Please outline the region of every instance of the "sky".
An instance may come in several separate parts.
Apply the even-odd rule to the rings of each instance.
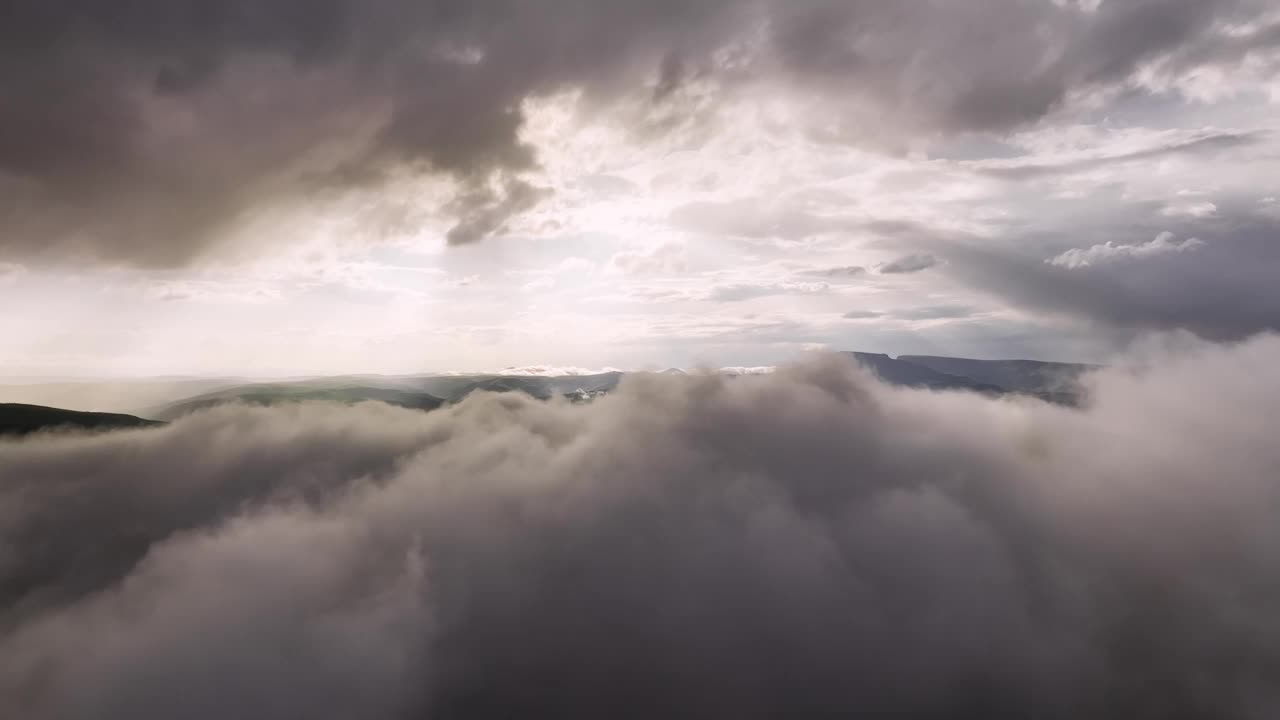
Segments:
[[[1233,342],[1280,326],[1280,8],[1268,0],[977,0],[961,3],[878,0],[473,0],[410,0],[46,2],[6,0],[0,47],[0,372],[6,376],[396,373],[531,366],[644,367],[776,364],[816,349],[1102,361],[1154,332]]]

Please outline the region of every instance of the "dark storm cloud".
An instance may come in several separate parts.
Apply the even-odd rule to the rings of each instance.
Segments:
[[[686,83],[752,91],[785,87],[834,99],[847,138],[866,143],[885,130],[863,127],[868,118],[899,133],[1001,132],[1042,118],[1074,95],[1125,84],[1139,65],[1158,61],[1182,71],[1202,63],[1241,62],[1252,48],[1274,46],[1273,32],[1224,36],[1221,22],[1255,19],[1267,4],[1239,0],[1138,0],[1104,2],[1095,13],[1052,2],[903,3],[887,0],[666,0],[655,2],[560,0],[536,3],[507,0],[329,0],[70,2],[7,0],[0,6],[0,247],[7,255],[171,265],[192,261],[256,208],[302,197],[322,203],[326,193],[423,172],[448,174],[464,188],[450,242],[471,242],[501,228],[507,217],[537,202],[522,174],[538,166],[534,151],[520,140],[525,98],[578,89],[587,104],[601,108],[624,96],[673,103]]]
[[[1131,219],[1123,233],[1128,239],[1096,245],[1083,241],[1080,247],[1047,253],[1044,238],[1015,238],[1009,243],[955,243],[939,251],[948,260],[947,272],[976,288],[1002,297],[1009,302],[1034,311],[1070,315],[1104,326],[1135,332],[1157,329],[1186,329],[1208,339],[1237,340],[1260,331],[1280,329],[1280,243],[1280,220],[1230,206],[1224,216],[1184,221]]]
[[[465,187],[450,243],[470,242],[500,227],[507,214],[519,212],[536,199],[516,176],[536,166],[533,150],[519,139],[525,97],[579,88],[590,102],[607,102],[621,91],[637,88],[675,47],[719,47],[718,33],[738,11],[734,3],[559,2],[548,5],[499,0],[410,2],[399,0],[299,2],[295,0],[203,2],[54,3],[8,0],[0,41],[0,175],[5,192],[5,248],[16,254],[61,256],[78,254],[142,264],[182,264],[206,250],[229,225],[260,204],[357,185],[371,185],[405,173],[435,172],[452,176]]]
[[[1115,371],[1094,381],[1091,406],[1080,409],[888,388],[833,358],[759,378],[635,377],[618,394],[583,406],[477,394],[454,408],[426,414],[380,406],[216,409],[156,430],[92,436],[52,436],[0,443],[0,715],[26,718],[183,718],[795,717],[859,712],[906,718],[1262,719],[1280,702],[1279,539],[1274,521],[1280,453],[1267,420],[1280,400],[1280,339],[1268,336],[1235,348],[1201,348],[1137,374]]]

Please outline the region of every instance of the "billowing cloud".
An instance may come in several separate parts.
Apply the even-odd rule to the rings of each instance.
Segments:
[[[5,717],[361,718],[555,716],[777,717],[866,712],[912,718],[1265,718],[1280,703],[1276,483],[1280,454],[1269,419],[1280,399],[1280,338],[1264,336],[1234,348],[1202,347],[1139,371],[1111,371],[1093,379],[1090,405],[1081,409],[889,388],[832,357],[758,377],[659,375],[628,379],[619,393],[582,406],[479,394],[454,407],[426,414],[380,406],[215,409],[158,429],[93,436],[53,435],[0,443],[0,709]]]
[[[154,266],[183,265],[215,250],[221,240],[260,209],[330,201],[336,193],[424,175],[446,177],[456,197],[441,210],[456,221],[446,240],[457,245],[487,237],[546,196],[536,181],[537,151],[523,138],[527,101],[568,93],[590,110],[629,108],[618,120],[646,133],[661,132],[645,107],[678,117],[691,107],[723,106],[786,96],[805,108],[797,118],[820,140],[898,146],[919,138],[1007,131],[1031,124],[1058,110],[1116,92],[1167,92],[1195,70],[1256,66],[1275,54],[1275,27],[1262,0],[1135,0],[1095,4],[990,1],[912,6],[890,0],[671,0],[656,2],[554,0],[546,3],[377,0],[178,2],[155,0],[106,5],[89,0],[55,3],[9,0],[0,34],[0,254],[24,260],[96,260]],[[831,219],[765,212],[738,219],[693,211],[694,224],[735,224],[742,233],[804,232]]]
[[[1189,238],[1179,241],[1175,241],[1171,232],[1163,232],[1149,242],[1133,245],[1117,245],[1111,242],[1095,245],[1087,249],[1073,248],[1045,261],[1049,264],[1071,269],[1086,267],[1094,264],[1132,258],[1142,258],[1163,254],[1193,251],[1204,246],[1203,242],[1196,238]]]

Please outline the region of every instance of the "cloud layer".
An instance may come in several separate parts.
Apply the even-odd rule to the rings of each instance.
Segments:
[[[620,392],[583,407],[483,394],[427,415],[380,406],[216,409],[160,429],[95,436],[46,436],[0,446],[0,715],[29,718],[240,717],[797,716],[859,712],[915,718],[1264,718],[1280,701],[1277,547],[1280,459],[1269,420],[1280,400],[1280,338],[1261,337],[1234,348],[1204,347],[1096,377],[1088,409],[892,389],[832,358],[758,377],[658,376],[629,379]]]

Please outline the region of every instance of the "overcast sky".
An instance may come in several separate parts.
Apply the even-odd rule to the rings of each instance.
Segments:
[[[547,365],[634,367],[773,364],[814,348],[1098,361],[1149,332],[1183,330],[1212,340],[1237,340],[1280,324],[1280,10],[1273,0],[985,0],[905,3],[897,0],[430,0],[44,2],[5,0],[0,49],[0,367],[4,375],[395,372]]]

